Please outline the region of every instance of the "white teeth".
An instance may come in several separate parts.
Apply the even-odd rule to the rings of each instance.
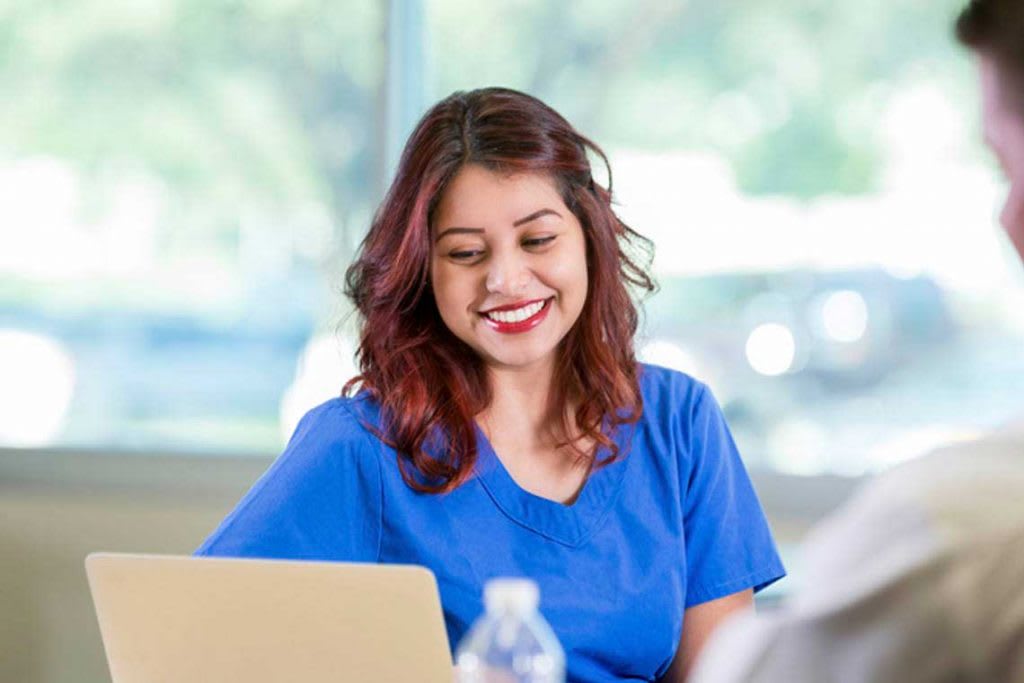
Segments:
[[[523,321],[538,313],[544,306],[545,301],[539,301],[517,309],[502,311],[494,311],[483,314],[487,317],[497,322],[506,323],[514,323]]]

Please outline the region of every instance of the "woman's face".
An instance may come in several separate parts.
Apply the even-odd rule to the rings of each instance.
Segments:
[[[981,76],[982,109],[985,139],[996,155],[1009,182],[1010,188],[1001,215],[1001,222],[1021,258],[1024,259],[1024,117],[1019,107],[1019,100],[1014,100],[1006,90],[1007,80],[996,60],[983,54],[979,60]]]
[[[582,312],[588,288],[585,242],[580,223],[564,203],[553,181],[546,175],[530,173],[503,175],[472,164],[463,167],[450,183],[439,201],[431,228],[431,283],[440,316],[451,332],[473,349],[493,369],[523,369],[540,367],[553,361],[556,349]]]

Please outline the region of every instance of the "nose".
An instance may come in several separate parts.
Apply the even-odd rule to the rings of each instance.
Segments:
[[[1022,260],[1024,260],[1024,180],[1017,182],[1011,182],[1011,187],[1000,216],[1002,224],[1012,243]]]
[[[520,254],[513,252],[504,254],[494,254],[491,259],[486,278],[486,288],[488,292],[508,296],[515,296],[523,293],[530,282],[531,274],[524,260]]]

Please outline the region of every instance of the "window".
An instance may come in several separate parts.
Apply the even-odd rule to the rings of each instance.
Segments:
[[[715,389],[748,461],[790,473],[860,473],[883,468],[943,441],[993,426],[1024,408],[1024,278],[994,220],[1003,185],[980,141],[971,64],[949,35],[960,0],[871,0],[865,3],[614,0],[597,3],[554,3],[541,0],[352,2],[341,9],[305,0],[200,3],[157,0],[109,10],[109,3],[31,4],[2,22],[12,59],[0,66],[5,103],[0,120],[0,374],[16,379],[0,392],[0,441],[12,443],[275,452],[301,411],[337,391],[351,367],[351,336],[333,334],[344,309],[338,279],[367,225],[392,151],[384,150],[400,122],[382,134],[386,84],[422,107],[457,89],[506,84],[542,97],[610,153],[620,215],[656,243],[660,292],[647,302],[640,356],[691,372]],[[388,59],[384,27],[425,55]]]
[[[71,4],[47,2],[20,4],[0,24],[9,58],[0,62],[4,105],[0,110],[0,364],[0,443],[25,446],[55,444],[102,447],[218,451],[277,451],[281,442],[282,397],[296,384],[296,362],[311,336],[336,320],[333,285],[372,208],[377,97],[382,58],[380,3],[357,2],[338,12],[313,1],[261,2],[158,0],[144,3],[85,0]]]

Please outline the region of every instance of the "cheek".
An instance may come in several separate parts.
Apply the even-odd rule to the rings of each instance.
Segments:
[[[572,251],[557,255],[552,266],[552,271],[557,285],[570,300],[576,301],[581,305],[585,299],[589,285],[585,249],[582,243],[573,246]]]
[[[439,263],[434,266],[431,271],[431,286],[436,306],[443,318],[447,319],[464,310],[471,304],[473,294],[471,284],[465,276],[459,277],[459,273],[453,271],[449,264]]]
[[[447,307],[447,303],[450,298],[448,291],[449,281],[444,272],[443,266],[440,267],[436,264],[432,266],[430,274],[430,281],[432,293],[437,309],[443,315]]]
[[[589,286],[589,273],[585,258],[586,257],[580,259],[579,263],[575,271],[574,276],[581,301],[585,301]]]
[[[574,274],[581,290],[581,295],[585,298],[589,285],[589,272],[586,245],[581,231],[577,248],[577,256],[572,261],[575,265]]]

